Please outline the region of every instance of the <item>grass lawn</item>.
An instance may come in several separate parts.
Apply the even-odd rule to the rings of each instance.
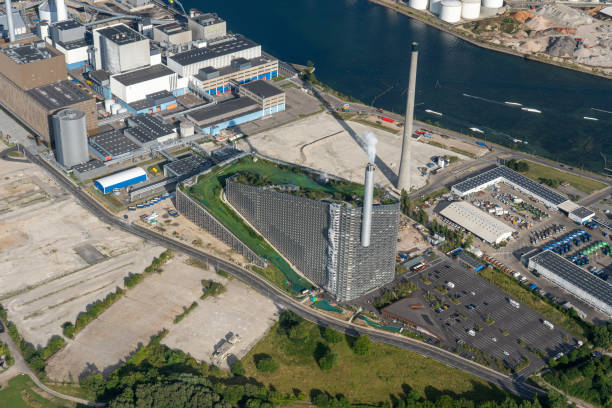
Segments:
[[[403,349],[371,342],[369,356],[357,356],[346,342],[354,339],[342,336],[342,340],[336,344],[327,343],[321,336],[319,327],[311,323],[302,320],[300,324],[309,335],[305,341],[297,343],[286,335],[278,331],[278,324],[274,326],[268,334],[242,360],[248,377],[254,377],[267,386],[271,385],[282,393],[296,393],[296,388],[308,397],[313,390],[328,392],[332,395],[343,394],[353,403],[376,403],[380,401],[390,401],[393,395],[405,394],[411,389],[415,389],[424,397],[433,400],[446,393],[454,397],[461,396],[479,401],[486,400],[503,400],[507,394],[495,386],[459,370],[441,364],[435,361]],[[339,355],[338,365],[327,371],[322,371],[313,357],[325,344]],[[279,365],[279,369],[272,373],[263,373],[257,370],[254,361],[261,354],[269,354]]]
[[[584,338],[584,331],[577,323],[527,289],[523,287],[513,278],[500,271],[489,268],[480,270],[479,274],[511,297],[538,313],[548,320],[560,326],[580,338]]]
[[[580,176],[543,165],[528,161],[529,167],[529,171],[523,174],[535,181],[539,181],[539,178],[556,179],[567,182],[575,188],[589,195],[595,191],[608,187],[604,183],[588,178]]]
[[[29,408],[33,407],[42,408],[71,407],[75,407],[76,404],[56,398],[50,395],[44,397],[39,394],[44,392],[38,388],[28,376],[24,375],[19,375],[8,381],[8,386],[0,391],[0,406],[14,408]]]
[[[298,293],[307,288],[311,288],[310,284],[296,273],[286,261],[252,228],[245,223],[240,216],[227,205],[220,200],[220,194],[227,178],[237,173],[246,172],[253,173],[265,179],[268,184],[293,184],[312,191],[324,194],[346,196],[363,196],[363,186],[353,183],[344,183],[338,184],[320,183],[308,174],[296,167],[283,166],[261,159],[254,162],[251,157],[245,157],[228,165],[200,177],[195,185],[189,188],[188,193],[199,202],[220,222],[231,231],[252,250],[271,264],[275,268],[283,274],[286,280],[281,287],[289,288]]]

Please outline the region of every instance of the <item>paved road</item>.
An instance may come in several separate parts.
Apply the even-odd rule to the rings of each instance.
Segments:
[[[58,398],[88,406],[97,407],[104,407],[106,404],[93,402],[60,393],[51,389],[42,383],[30,368],[23,358],[16,345],[6,330],[2,333],[0,333],[0,340],[8,345],[11,353],[15,361],[14,365],[5,372],[0,375],[0,384],[5,385],[9,379],[17,375],[22,374],[28,375],[37,386],[45,392]]]
[[[168,248],[178,251],[227,271],[274,301],[280,306],[293,311],[302,317],[314,323],[324,326],[329,326],[341,332],[355,336],[361,334],[369,334],[372,340],[406,349],[467,372],[518,395],[529,398],[545,392],[526,383],[519,377],[511,377],[488,368],[434,346],[412,339],[369,328],[353,325],[341,320],[319,313],[308,307],[304,306],[258,275],[231,263],[161,235],[145,228],[128,223],[108,213],[101,205],[72,182],[64,177],[53,167],[39,157],[27,153],[29,159],[34,163],[44,168],[85,207],[104,222],[115,226],[125,231]]]

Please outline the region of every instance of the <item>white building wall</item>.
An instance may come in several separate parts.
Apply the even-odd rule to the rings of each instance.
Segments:
[[[120,68],[120,72],[124,72],[138,68],[148,66],[150,66],[150,48],[148,38],[143,40],[123,45],[119,47]]]
[[[145,81],[135,84],[127,86],[116,80],[115,76],[111,76],[110,83],[111,93],[126,103],[131,103],[140,100],[145,99],[146,95],[165,90],[171,92],[177,89],[177,74],[174,73],[170,75]]]

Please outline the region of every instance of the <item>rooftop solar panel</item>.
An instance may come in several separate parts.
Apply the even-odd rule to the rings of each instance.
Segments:
[[[453,186],[453,189],[463,194],[480,187],[497,179],[516,185],[530,192],[534,197],[538,197],[555,205],[558,205],[568,200],[567,198],[536,182],[516,172],[505,166],[498,166],[459,183]]]
[[[548,270],[566,281],[590,294],[602,302],[612,306],[612,284],[605,281],[588,272],[564,258],[556,254],[549,250],[547,250],[531,258],[530,261],[542,266]]]

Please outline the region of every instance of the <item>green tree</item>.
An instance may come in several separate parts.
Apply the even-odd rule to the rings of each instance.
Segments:
[[[260,372],[267,373],[272,373],[278,370],[279,365],[270,355],[266,355],[256,357],[256,367]]]
[[[236,376],[244,376],[245,374],[245,369],[243,364],[242,361],[238,360],[232,364],[231,369],[232,374]]]
[[[362,335],[357,338],[354,342],[352,347],[354,352],[358,355],[365,356],[369,354],[370,352],[370,339],[368,335],[366,334],[367,335]]]
[[[318,360],[318,363],[321,369],[325,371],[337,366],[339,358],[337,353],[331,349],[327,349],[326,353]]]
[[[309,335],[309,329],[305,324],[299,323],[294,326],[289,330],[288,335],[289,339],[295,343],[305,343]]]
[[[344,337],[341,333],[334,330],[328,327],[325,327],[322,332],[322,336],[326,341],[330,343],[335,344],[342,342]]]

